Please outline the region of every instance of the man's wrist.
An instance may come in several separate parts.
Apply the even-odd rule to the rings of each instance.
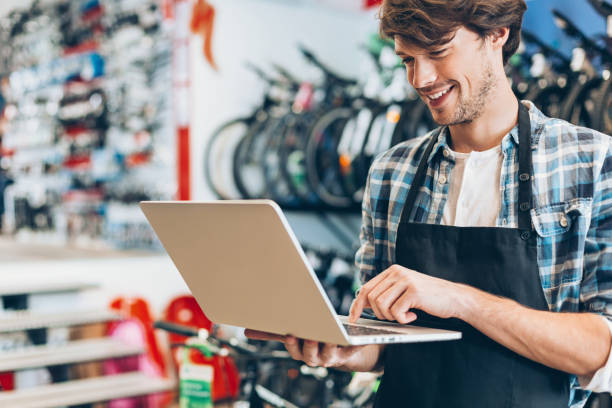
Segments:
[[[482,310],[483,297],[487,294],[479,290],[468,285],[462,284],[458,284],[458,289],[456,293],[456,306],[453,317],[457,318],[466,322],[470,322],[476,314],[478,310]]]

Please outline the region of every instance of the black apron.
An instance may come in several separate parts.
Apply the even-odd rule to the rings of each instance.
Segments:
[[[384,354],[384,375],[374,404],[378,408],[396,407],[437,408],[498,408],[511,407],[556,408],[567,407],[569,403],[569,381],[568,374],[552,369],[523,357],[493,341],[466,323],[457,319],[441,319],[416,310],[418,317],[414,324],[459,330],[464,334],[461,340],[409,344],[387,345]],[[531,133],[529,113],[519,101],[519,228],[477,227],[457,227],[408,222],[418,194],[425,177],[428,159],[440,133],[435,132],[421,161],[403,208],[396,244],[396,263],[410,269],[455,282],[467,284],[489,293],[512,299],[527,307],[540,310],[549,310],[542,290],[537,262],[537,241],[530,222],[531,196]]]

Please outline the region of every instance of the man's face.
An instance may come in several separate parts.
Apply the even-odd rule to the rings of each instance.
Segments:
[[[453,39],[445,45],[435,49],[423,49],[405,42],[399,37],[395,38],[395,51],[402,59],[406,67],[408,80],[417,91],[430,110],[435,121],[442,125],[454,125],[471,122],[481,116],[490,98],[491,91],[495,88],[497,81],[492,67],[493,59],[499,57],[492,53],[488,43],[484,41],[475,33],[462,27],[456,33]]]

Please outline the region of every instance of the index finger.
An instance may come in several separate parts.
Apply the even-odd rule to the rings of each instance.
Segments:
[[[369,306],[368,297],[369,292],[382,280],[383,280],[386,275],[387,269],[370,280],[365,284],[361,288],[357,296],[354,300],[351,306],[349,314],[349,320],[352,324],[357,320],[365,308]]]
[[[263,340],[274,341],[285,342],[285,336],[272,333],[266,332],[250,329],[245,329],[244,333],[246,337],[255,340]]]

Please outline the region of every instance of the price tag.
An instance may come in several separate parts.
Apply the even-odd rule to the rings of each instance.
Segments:
[[[181,365],[179,376],[181,381],[179,387],[180,393],[179,404],[180,408],[212,408],[213,406],[211,393],[212,387],[213,371],[213,367],[209,365],[197,365],[184,361]]]

